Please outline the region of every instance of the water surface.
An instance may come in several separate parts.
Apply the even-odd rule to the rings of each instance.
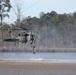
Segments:
[[[0,59],[31,59],[29,60],[36,59],[41,59],[42,60],[43,59],[48,60],[52,59],[50,60],[54,59],[59,60],[57,59],[62,60],[76,60],[76,53],[71,52],[73,53],[70,52],[66,53],[62,52],[52,53],[46,53],[48,52],[44,53],[39,53],[41,52],[38,53],[34,53],[36,54],[30,53],[0,53]]]

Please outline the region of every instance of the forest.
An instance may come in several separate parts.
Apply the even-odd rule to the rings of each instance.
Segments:
[[[37,17],[33,17],[29,16],[19,21],[19,19],[17,19],[14,23],[9,25],[10,24],[4,23],[3,24],[2,30],[3,29],[9,29],[7,28],[18,29],[16,28],[21,27],[29,29],[37,34],[38,37],[36,47],[39,48],[76,48],[76,12],[67,14],[66,13],[62,14],[58,14],[57,12],[53,11],[49,12],[46,13],[42,12],[41,11],[39,18]],[[7,37],[6,32],[4,32],[4,38]]]

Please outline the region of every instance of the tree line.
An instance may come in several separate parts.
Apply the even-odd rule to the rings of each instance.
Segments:
[[[66,13],[62,14],[58,14],[57,12],[53,11],[47,13],[41,12],[40,15],[39,19],[38,17],[33,17],[29,16],[21,20],[17,19],[18,20],[13,23],[14,24],[9,25],[5,23],[5,25],[3,25],[3,28],[6,29],[7,29],[7,28],[12,26],[13,29],[20,27],[26,28],[30,30],[35,32],[36,33],[38,37],[37,42],[37,47],[39,47],[44,48],[42,47],[51,48],[75,48],[76,46],[76,12],[67,14]]]

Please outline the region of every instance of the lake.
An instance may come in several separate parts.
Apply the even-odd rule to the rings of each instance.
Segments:
[[[29,60],[69,60],[74,61],[72,60],[76,61],[76,53],[72,52],[66,52],[68,53],[63,52],[59,52],[51,53],[46,52],[42,53],[38,52],[40,53],[36,53],[34,54],[30,52],[31,53],[0,53],[0,59],[21,59],[26,60],[24,59]]]

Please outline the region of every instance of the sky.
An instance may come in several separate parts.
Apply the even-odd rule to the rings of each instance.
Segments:
[[[55,11],[59,14],[67,13],[71,13],[76,12],[76,0],[10,0],[11,2],[12,8],[9,14],[10,15],[10,19],[7,18],[3,20],[8,23],[13,23],[17,18],[17,16],[15,15],[17,8],[16,7],[17,3],[20,4],[21,10],[22,15],[21,13],[22,17],[22,18],[29,17],[27,16],[35,17],[33,16],[39,17],[40,12],[44,12],[45,13],[53,11]]]

